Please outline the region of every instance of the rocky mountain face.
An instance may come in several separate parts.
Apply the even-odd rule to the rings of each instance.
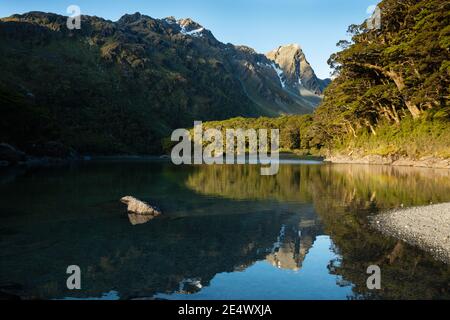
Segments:
[[[236,46],[228,45],[226,52],[227,57],[232,63],[235,73],[239,78],[248,97],[257,105],[261,108],[262,112],[269,115],[273,115],[274,107],[278,114],[298,114],[311,113],[320,101],[320,97],[308,94],[304,95],[297,91],[291,90],[286,84],[286,79],[283,71],[278,64],[270,60],[264,55],[256,53],[253,49],[246,46]]]
[[[281,46],[266,54],[267,57],[279,65],[284,74],[286,85],[293,91],[301,94],[303,89],[309,90],[311,92],[316,95],[322,95],[324,90],[332,80],[328,79],[322,80],[317,77],[313,69],[307,60],[300,46],[296,44],[289,44],[291,45]]]
[[[31,145],[57,140],[81,152],[96,153],[159,153],[162,138],[168,136],[173,128],[191,126],[194,120],[219,120],[237,116],[253,117],[263,115],[311,113],[320,101],[320,96],[291,89],[291,75],[285,67],[248,47],[222,43],[208,30],[191,19],[156,19],[137,13],[123,16],[116,23],[96,17],[81,16],[81,30],[69,30],[66,26],[66,17],[49,13],[32,12],[0,19],[0,61],[3,69],[0,75],[0,103],[3,115],[0,125],[0,135],[4,141],[26,149]]]

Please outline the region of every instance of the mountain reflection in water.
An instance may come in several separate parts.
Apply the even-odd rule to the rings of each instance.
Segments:
[[[388,208],[450,201],[450,178],[447,170],[339,165],[283,164],[277,176],[260,176],[259,166],[194,166],[176,167],[166,162],[117,162],[91,163],[62,168],[40,169],[9,174],[0,184],[0,293],[27,298],[58,298],[111,297],[108,292],[121,299],[145,298],[194,299],[345,299],[382,298],[393,299],[430,298],[450,298],[450,267],[434,260],[428,254],[371,230],[367,225],[367,216]],[[148,221],[130,220],[119,201],[121,197],[129,194],[161,208],[164,215]],[[75,292],[66,289],[66,267],[73,264],[79,265],[82,271],[82,290]],[[367,266],[379,264],[382,271],[382,290],[372,292],[366,288]]]

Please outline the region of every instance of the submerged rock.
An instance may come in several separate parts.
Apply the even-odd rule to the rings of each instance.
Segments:
[[[137,225],[144,224],[155,218],[155,216],[149,215],[136,214],[132,213],[128,213],[129,222],[133,225]]]
[[[137,215],[142,215],[154,217],[161,215],[161,211],[156,208],[143,201],[141,201],[131,196],[126,196],[121,199],[122,204],[123,203],[128,205],[127,209],[128,213],[129,213]]]

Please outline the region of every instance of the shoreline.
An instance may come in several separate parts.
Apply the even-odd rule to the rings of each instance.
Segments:
[[[434,169],[450,169],[450,159],[439,158],[431,156],[424,157],[417,160],[406,158],[401,158],[390,156],[385,157],[378,155],[370,155],[359,157],[348,155],[339,155],[323,157],[322,156],[302,155],[295,152],[280,152],[280,156],[283,155],[288,159],[292,158],[302,160],[309,160],[332,164],[347,164],[370,165],[379,165],[399,167],[431,168]],[[30,156],[26,159],[12,164],[5,161],[0,161],[0,168],[13,167],[44,167],[62,165],[69,163],[78,162],[103,161],[143,161],[147,160],[158,161],[169,160],[170,156],[165,154],[159,155],[145,155],[133,154],[129,155],[123,154],[118,155],[79,155],[75,157],[64,158],[50,157],[36,157]]]
[[[436,259],[450,265],[450,202],[440,204],[391,210],[369,218],[369,222],[372,227],[384,234],[396,238],[421,249],[433,255]]]
[[[355,164],[378,165],[403,166],[406,167],[432,168],[435,169],[450,169],[450,159],[447,159],[430,156],[424,157],[417,160],[412,159],[404,157],[405,158],[400,157],[396,158],[391,156],[384,157],[379,155],[369,155],[362,157],[356,157],[340,155],[330,156],[325,158],[324,161],[325,162],[336,164]]]

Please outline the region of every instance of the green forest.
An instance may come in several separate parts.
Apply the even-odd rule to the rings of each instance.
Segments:
[[[426,156],[450,158],[450,108],[449,104],[450,66],[449,52],[450,48],[450,1],[385,0],[380,3],[381,15],[381,29],[369,29],[366,22],[359,25],[351,25],[348,30],[352,37],[352,41],[341,41],[337,44],[342,50],[330,57],[329,62],[334,71],[335,78],[325,92],[324,101],[312,115],[288,116],[273,119],[267,118],[248,119],[238,118],[220,122],[212,122],[204,124],[204,128],[213,127],[259,128],[267,127],[280,129],[280,145],[283,150],[293,150],[305,154],[320,155],[357,153],[361,156],[373,154],[384,156],[404,156],[414,159]]]
[[[2,68],[0,75],[0,140],[29,153],[35,145],[55,141],[84,154],[94,155],[125,154],[160,154],[170,147],[168,140],[173,129],[192,126],[194,120],[210,121],[203,127],[240,128],[280,128],[282,149],[308,155],[373,155],[407,157],[413,159],[429,156],[446,159],[450,157],[450,114],[449,97],[450,75],[450,0],[383,0],[379,5],[381,12],[381,28],[369,28],[367,22],[352,25],[347,29],[352,41],[342,40],[337,43],[337,52],[327,61],[334,71],[333,80],[324,93],[323,101],[312,114],[276,116],[276,104],[269,113],[252,99],[242,80],[242,66],[263,58],[254,52],[244,57],[239,47],[218,42],[209,32],[203,37],[186,39],[171,23],[138,14],[126,15],[116,22],[86,16],[83,29],[78,33],[66,29],[64,16],[35,12],[0,19],[0,61]],[[251,86],[262,88],[262,95],[275,101],[280,100],[280,88],[274,88],[252,74],[248,79],[256,79]]]

